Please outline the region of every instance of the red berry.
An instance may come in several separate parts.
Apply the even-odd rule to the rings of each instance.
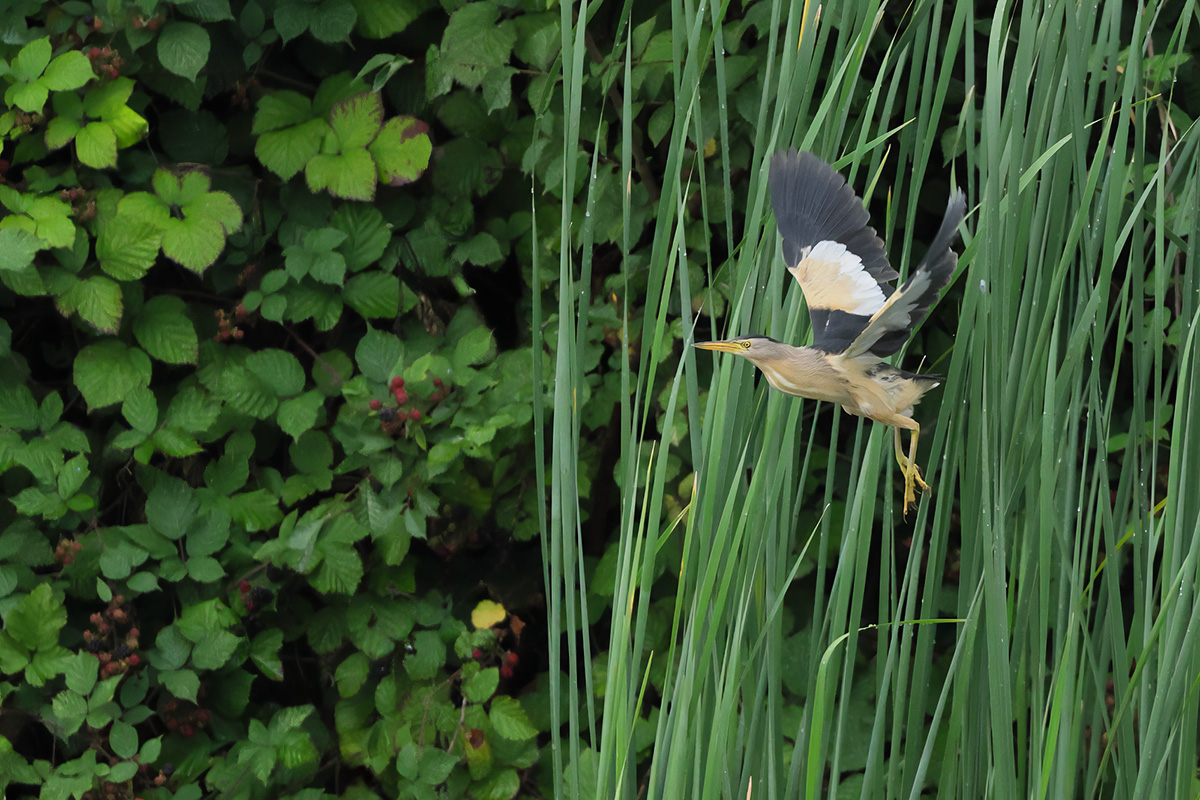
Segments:
[[[146,24],[150,30],[155,31],[160,27],[161,21],[159,17],[155,16],[148,20]]]
[[[405,383],[404,379],[400,376],[396,376],[391,379],[390,385],[390,389],[394,391],[395,390],[404,387]]]
[[[417,409],[414,408],[409,411],[408,416],[410,420],[414,421],[418,421],[421,417],[421,412]]]
[[[439,378],[434,378],[433,381],[434,386],[440,389],[444,386],[443,381]]]
[[[245,579],[241,579],[238,584],[239,590],[243,593],[249,592],[251,588],[251,585],[249,581]]]
[[[505,666],[500,669],[500,677],[506,680],[512,678],[513,674],[513,670],[507,666]]]
[[[519,656],[514,652],[509,652],[506,656],[507,665],[511,667],[515,667],[519,662]]]
[[[101,52],[100,48],[93,47],[88,50],[87,54],[87,58],[92,59],[96,58],[100,56]]]
[[[378,411],[382,406],[381,402],[377,399],[372,399],[369,403],[370,409],[374,411]]]
[[[480,648],[475,648],[472,652],[472,659],[478,660],[482,658],[483,653]]]
[[[70,566],[73,562],[74,558],[73,555],[64,555],[61,560],[64,566]]]
[[[206,709],[200,709],[197,713],[197,717],[203,722],[207,722],[210,718],[210,711]]]
[[[82,544],[76,541],[71,544],[71,550],[76,553],[82,550],[83,547]]]
[[[394,390],[394,395],[397,405],[404,405],[407,401],[407,394],[403,388],[398,388]]]
[[[137,654],[133,654],[129,656],[128,661],[131,666],[138,666],[140,663],[140,658]]]
[[[168,718],[166,721],[166,725],[168,729],[173,730],[177,728],[179,723],[177,719],[173,718]]]

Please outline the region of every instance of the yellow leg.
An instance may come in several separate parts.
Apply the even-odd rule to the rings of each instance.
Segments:
[[[916,464],[915,459],[919,434],[919,426],[917,426],[912,430],[907,458],[902,459],[901,467],[905,475],[904,511],[905,516],[909,505],[915,505],[915,488],[914,484],[927,493],[930,489],[929,485],[924,481]],[[898,461],[901,457],[900,448],[901,439],[899,429],[896,429],[896,444]]]

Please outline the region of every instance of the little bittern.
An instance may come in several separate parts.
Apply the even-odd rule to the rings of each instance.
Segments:
[[[915,502],[915,485],[929,491],[915,462],[920,425],[912,418],[914,405],[940,381],[940,376],[906,372],[880,360],[897,352],[925,316],[952,275],[958,259],[951,246],[965,214],[965,197],[960,190],[952,193],[940,227],[924,259],[898,290],[889,283],[897,277],[862,203],[840,174],[814,155],[790,150],[774,154],[769,171],[770,192],[786,266],[804,292],[814,330],[812,347],[795,347],[761,335],[694,344],[698,348],[735,353],[750,360],[776,389],[790,395],[841,404],[845,411],[894,427],[895,456],[905,478],[904,511]],[[902,445],[901,428],[912,431],[906,456]]]

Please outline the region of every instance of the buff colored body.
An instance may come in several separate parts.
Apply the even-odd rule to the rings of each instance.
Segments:
[[[926,314],[953,273],[957,259],[950,245],[966,210],[962,192],[954,193],[928,255],[898,290],[889,284],[898,275],[891,267],[860,200],[831,167],[810,154],[787,151],[776,154],[771,163],[772,202],[783,241],[784,261],[804,292],[814,327],[813,347],[795,347],[767,337],[753,336],[694,344],[697,348],[735,353],[753,362],[774,388],[789,395],[835,403],[849,413],[894,427],[895,456],[905,476],[904,511],[915,502],[915,486],[929,490],[915,462],[920,426],[912,417],[914,407],[925,393],[940,383],[937,376],[908,373],[880,360],[898,350]],[[901,430],[912,431],[907,454],[902,446]]]

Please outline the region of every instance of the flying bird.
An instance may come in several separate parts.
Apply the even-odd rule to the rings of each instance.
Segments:
[[[812,323],[813,346],[795,347],[765,336],[750,336],[694,344],[697,348],[734,353],[750,360],[776,389],[790,395],[840,404],[846,412],[894,427],[895,456],[905,479],[904,512],[915,502],[915,487],[930,490],[915,462],[920,426],[911,415],[924,394],[939,384],[942,376],[906,372],[881,360],[897,352],[924,318],[953,274],[958,258],[951,247],[967,206],[961,189],[952,193],[940,227],[923,260],[898,290],[890,283],[900,276],[889,264],[882,241],[871,226],[862,201],[836,170],[813,154],[790,149],[774,154],[769,168],[769,186],[785,264],[804,292]],[[912,431],[906,455],[903,446],[901,429]]]

